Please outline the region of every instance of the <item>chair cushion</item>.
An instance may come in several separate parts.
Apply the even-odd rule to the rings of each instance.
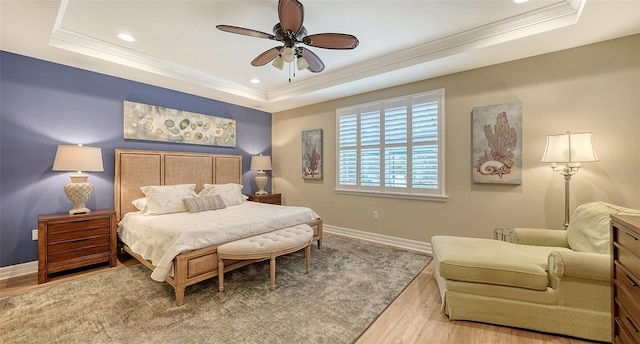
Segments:
[[[614,205],[603,202],[591,202],[580,205],[576,208],[571,219],[567,232],[567,240],[572,250],[580,252],[586,252],[606,254],[610,254],[610,215],[614,214],[625,215],[640,215],[640,210],[632,209]]]
[[[432,249],[434,256],[439,263],[439,273],[443,278],[452,280],[527,288],[537,290],[546,290],[549,282],[546,270],[548,254],[554,250],[570,250],[566,248],[520,245],[502,241],[488,239],[446,236],[433,236],[432,241]]]

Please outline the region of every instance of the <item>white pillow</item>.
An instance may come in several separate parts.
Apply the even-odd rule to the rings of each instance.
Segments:
[[[195,184],[182,184],[178,185],[150,186],[140,187],[141,191],[145,194],[147,201],[146,213],[152,215],[164,214],[187,211],[183,199],[190,198],[195,196]]]
[[[144,213],[146,209],[147,201],[146,197],[142,197],[132,201],[131,204],[138,210]]]
[[[242,194],[243,185],[232,183],[228,183],[226,184],[204,184],[203,190],[198,193],[199,197],[214,195],[220,195],[222,198],[226,206],[230,206],[242,204],[248,197]]]

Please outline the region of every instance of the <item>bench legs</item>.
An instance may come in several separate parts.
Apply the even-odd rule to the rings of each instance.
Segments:
[[[305,247],[305,251],[306,269],[306,273],[308,273],[310,272],[311,256],[311,249],[310,245]]]
[[[275,290],[275,282],[276,262],[276,258],[274,254],[272,254],[270,258],[270,289],[271,291]]]
[[[218,261],[218,272],[219,288],[219,292],[222,292],[224,289],[224,264],[223,259],[219,258]]]
[[[224,292],[224,261],[222,257],[218,253],[218,277],[219,285],[218,292]],[[278,257],[273,253],[269,256],[270,260],[270,290],[275,290],[276,257]],[[306,273],[310,273],[311,257],[311,248],[309,244],[304,247],[304,251],[306,267]],[[234,259],[238,259],[235,256]]]

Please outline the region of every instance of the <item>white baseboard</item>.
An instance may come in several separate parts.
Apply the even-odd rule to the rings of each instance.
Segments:
[[[0,280],[26,275],[34,273],[37,273],[38,269],[38,261],[32,261],[24,263],[8,266],[0,268]]]
[[[330,233],[361,239],[384,244],[431,254],[432,252],[430,243],[407,239],[395,237],[351,229],[334,226],[323,224],[323,230]]]
[[[362,231],[334,226],[328,225],[323,225],[323,229],[330,233],[376,242],[380,243],[431,254],[431,247],[430,243],[400,238]],[[0,268],[0,280],[36,273],[38,269],[38,261],[32,261],[30,262],[8,266]]]

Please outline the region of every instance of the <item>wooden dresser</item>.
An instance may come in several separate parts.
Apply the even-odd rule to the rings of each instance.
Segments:
[[[275,194],[259,195],[248,195],[248,200],[251,201],[265,203],[280,205],[281,205],[282,201],[280,192]]]
[[[640,344],[640,216],[611,215],[612,249],[612,343]]]
[[[66,213],[39,215],[38,220],[38,284],[47,282],[48,274],[103,262],[107,262],[113,267],[117,265],[116,229],[116,213],[112,210],[96,210],[87,214],[71,215]]]

